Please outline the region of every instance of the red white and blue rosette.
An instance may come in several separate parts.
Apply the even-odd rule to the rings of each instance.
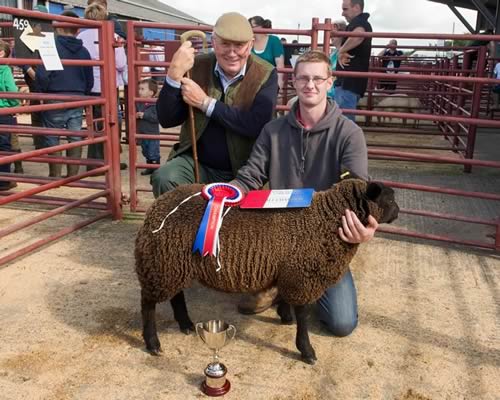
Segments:
[[[204,186],[202,190],[202,195],[208,202],[193,245],[193,253],[199,252],[203,257],[209,254],[216,257],[218,245],[218,236],[222,221],[222,217],[224,206],[235,207],[243,200],[244,194],[238,187],[225,183],[213,183]]]

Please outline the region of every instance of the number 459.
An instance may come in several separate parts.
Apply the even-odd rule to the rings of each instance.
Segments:
[[[13,22],[13,26],[18,30],[24,30],[28,28],[29,25],[30,27],[29,21],[26,19],[22,19],[14,18]]]

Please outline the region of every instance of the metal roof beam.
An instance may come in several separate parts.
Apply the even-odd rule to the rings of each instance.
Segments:
[[[447,4],[450,9],[462,23],[469,31],[469,32],[473,34],[476,33],[474,29],[472,27],[468,22],[456,8],[454,5]]]
[[[495,19],[488,9],[481,0],[471,0],[471,1],[476,7],[478,11],[485,19],[490,25],[492,29],[496,29]]]

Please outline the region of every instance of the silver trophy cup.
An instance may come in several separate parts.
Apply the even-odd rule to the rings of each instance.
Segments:
[[[205,379],[201,386],[202,391],[207,395],[212,397],[224,395],[230,390],[230,382],[226,379],[227,369],[219,360],[218,352],[236,335],[236,329],[233,325],[229,324],[222,320],[211,320],[207,322],[201,322],[196,324],[196,332],[205,344],[214,351],[213,360],[205,369]]]

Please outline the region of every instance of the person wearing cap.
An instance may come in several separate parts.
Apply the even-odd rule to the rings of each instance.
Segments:
[[[188,105],[193,107],[201,183],[224,182],[232,180],[238,170],[248,159],[254,143],[264,125],[271,120],[274,111],[278,89],[277,74],[272,65],[251,54],[253,42],[253,32],[249,22],[243,15],[234,12],[221,15],[213,29],[212,39],[213,53],[196,55],[191,41],[185,41],[174,54],[167,74],[166,81],[159,95],[157,106],[160,125],[165,128],[174,127],[182,124],[179,142],[175,144],[169,156],[167,163],[155,171],[150,179],[156,197],[182,184],[194,183],[194,166],[188,116]],[[184,78],[186,72],[192,69],[192,79]]]

